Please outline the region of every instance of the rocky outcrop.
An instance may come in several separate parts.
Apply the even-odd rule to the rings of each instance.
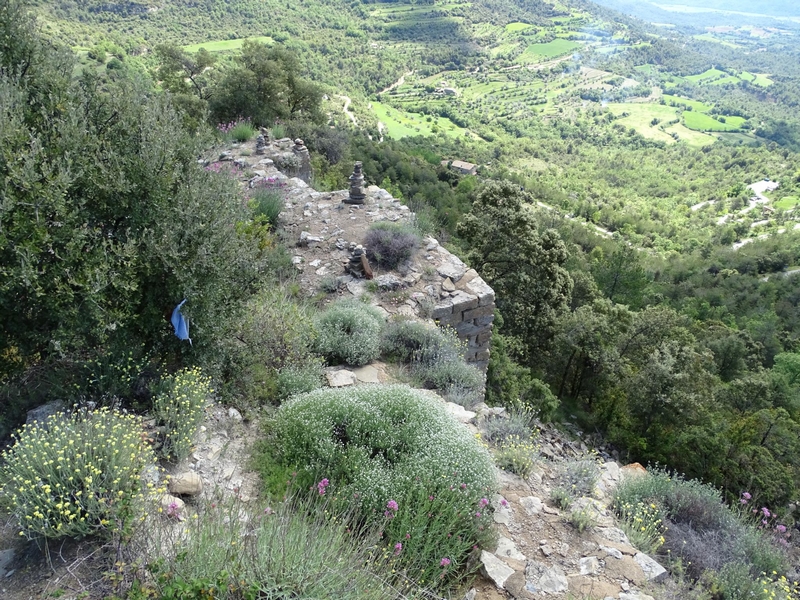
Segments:
[[[420,319],[432,319],[442,326],[452,327],[466,344],[465,359],[485,372],[488,366],[495,305],[494,292],[475,270],[471,269],[433,238],[424,239],[420,251],[409,261],[391,272],[382,272],[366,260],[363,243],[367,231],[372,224],[381,221],[411,224],[416,217],[408,207],[377,186],[364,186],[360,163],[356,163],[349,190],[319,192],[311,188],[299,174],[298,157],[302,155],[302,140],[283,139],[271,142],[262,136],[254,147],[255,154],[242,153],[248,146],[233,150],[225,155],[227,160],[232,160],[247,176],[246,184],[250,189],[265,186],[281,189],[285,198],[285,205],[280,217],[282,228],[296,241],[292,261],[300,273],[301,287],[313,296],[325,280],[326,287],[336,286],[341,295],[362,296],[370,290],[392,293],[390,299],[375,294],[371,300],[388,314]]]

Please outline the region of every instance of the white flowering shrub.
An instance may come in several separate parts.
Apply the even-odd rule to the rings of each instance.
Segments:
[[[122,531],[135,515],[135,502],[144,498],[145,487],[140,477],[143,467],[156,461],[153,451],[144,438],[140,418],[108,409],[94,412],[81,411],[70,415],[53,415],[44,423],[25,425],[15,433],[13,446],[2,453],[3,467],[3,493],[5,501],[20,527],[20,535],[30,538],[78,538]]]
[[[383,316],[376,308],[358,301],[349,300],[336,303],[318,316],[315,321],[318,336],[315,342],[315,349],[334,364],[346,363],[355,366],[361,366],[379,357],[382,333],[385,323]]]
[[[204,418],[205,407],[212,392],[210,377],[204,376],[199,366],[183,370],[172,376],[166,377],[161,383],[161,392],[156,394],[153,399],[153,410],[158,422],[166,428],[161,453],[164,457],[178,461],[187,457],[191,452],[194,438]]]
[[[455,583],[465,576],[468,559],[474,548],[490,541],[491,509],[489,501],[496,488],[492,462],[488,452],[465,427],[448,414],[441,401],[421,391],[400,385],[373,385],[344,389],[324,389],[294,397],[282,406],[275,417],[271,452],[276,453],[277,460],[298,472],[300,482],[315,495],[344,504],[344,508],[355,509],[361,523],[381,522],[387,547],[406,572],[419,583],[436,587]]]

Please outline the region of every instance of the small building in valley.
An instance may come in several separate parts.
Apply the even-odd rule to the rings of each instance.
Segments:
[[[459,160],[453,160],[449,167],[455,170],[462,174],[467,175],[475,175],[477,172],[477,165],[463,161]]]

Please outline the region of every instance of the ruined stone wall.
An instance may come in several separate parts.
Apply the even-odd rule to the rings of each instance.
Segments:
[[[291,258],[298,270],[301,287],[310,293],[320,288],[323,278],[335,278],[340,294],[360,297],[372,290],[379,293],[370,294],[371,302],[385,312],[387,318],[395,316],[422,320],[432,318],[441,326],[452,327],[467,345],[465,360],[485,372],[488,364],[495,305],[494,292],[478,274],[432,238],[425,238],[420,252],[408,263],[391,272],[381,272],[375,267],[374,279],[369,282],[360,274],[347,269],[371,225],[379,221],[412,223],[414,214],[387,191],[376,186],[359,187],[359,203],[353,204],[352,191],[318,192],[297,176],[294,169],[278,170],[287,157],[293,157],[289,139],[270,142],[263,138],[258,141],[256,156],[236,156],[232,152],[224,159],[240,161],[242,170],[252,169],[247,185],[252,188],[266,181],[282,187],[285,193],[285,204],[281,219],[284,230],[298,241]],[[303,144],[296,139],[294,151]]]
[[[439,298],[432,311],[432,317],[442,326],[452,327],[467,344],[465,359],[485,372],[488,366],[495,307],[495,293],[474,269],[469,269],[462,261],[445,249],[437,244],[435,250],[443,259],[437,271],[442,278]]]

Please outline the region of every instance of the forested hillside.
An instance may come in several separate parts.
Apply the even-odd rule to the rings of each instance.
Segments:
[[[560,405],[554,416],[602,433],[629,459],[662,464],[719,486],[733,502],[747,489],[784,515],[800,492],[800,260],[800,36],[796,27],[709,28],[687,31],[640,22],[585,1],[506,0],[381,2],[331,0],[207,2],[37,2],[44,32],[72,47],[81,60],[74,73],[90,90],[92,81],[137,82],[151,99],[164,97],[194,134],[240,119],[303,139],[313,152],[316,188],[344,189],[354,160],[363,161],[365,176],[410,204],[430,231],[462,253],[498,292],[499,315],[489,376],[489,399],[496,403],[528,405],[544,414]],[[107,214],[93,236],[123,225],[111,200],[98,203]],[[136,289],[141,298],[123,306],[126,315],[149,297],[137,272],[117,285]],[[445,165],[456,158],[478,165],[478,175],[460,175]],[[19,332],[52,312],[43,304],[35,314],[20,315]],[[170,291],[178,274],[147,273],[143,275]],[[78,342],[101,340],[99,320]],[[30,340],[28,359],[43,351],[44,338]],[[4,357],[28,340],[9,336]],[[131,322],[147,341],[150,321]],[[201,174],[193,174],[190,185],[202,186]],[[176,187],[179,181],[166,178],[159,185]],[[104,121],[94,115],[90,126],[100,128]],[[102,188],[101,201],[116,192]],[[22,271],[3,275],[24,280]],[[119,144],[128,134],[122,123]]]

